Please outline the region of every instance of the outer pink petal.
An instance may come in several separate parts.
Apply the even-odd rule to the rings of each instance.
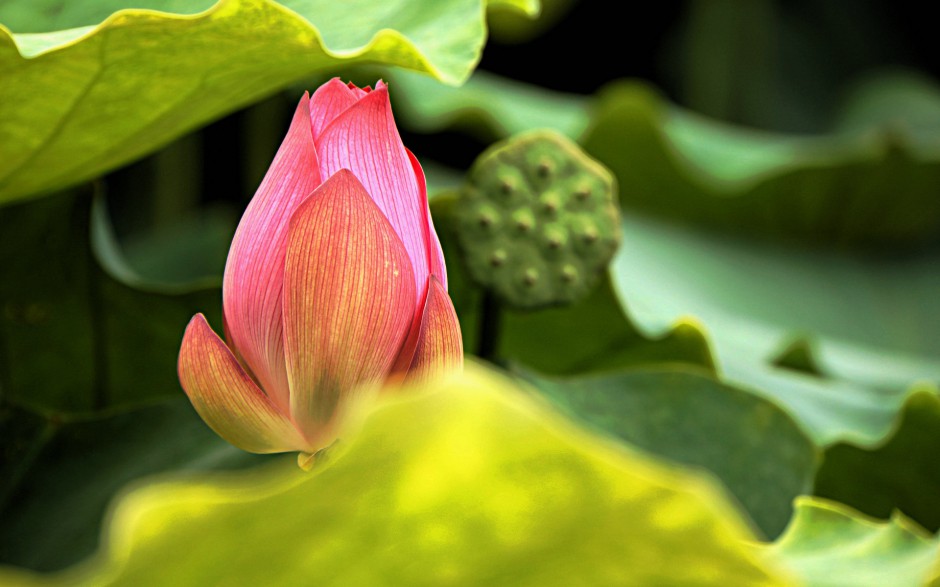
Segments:
[[[322,177],[328,177],[342,168],[350,169],[361,182],[401,239],[407,251],[414,270],[416,292],[420,291],[430,271],[429,246],[430,238],[425,200],[422,196],[416,175],[395,125],[388,97],[387,87],[380,82],[377,87],[332,121],[316,139]]]
[[[447,289],[447,279],[446,268],[442,248],[434,227],[428,204],[425,175],[421,166],[417,159],[410,150],[406,149],[418,183],[420,192],[420,198],[423,203],[427,222],[429,236],[428,249],[430,268],[430,274],[435,276],[441,283],[446,291]]]
[[[292,219],[286,257],[284,311],[286,354],[291,391],[291,413],[294,420],[314,443],[326,445],[332,440],[333,426],[340,420],[352,393],[361,385],[381,381],[386,377],[405,338],[414,315],[415,297],[414,278],[407,252],[392,227],[354,175],[349,170],[341,170],[326,181],[297,211]]]
[[[265,177],[241,219],[230,249],[223,282],[223,304],[229,341],[265,391],[282,411],[287,412],[289,408],[289,395],[282,342],[281,305],[284,258],[289,221],[297,206],[313,192],[320,182],[319,167],[309,124],[309,99],[306,93],[299,103],[289,130]]]
[[[421,324],[418,332],[416,345],[410,368],[405,381],[411,381],[437,377],[462,368],[463,364],[463,349],[460,325],[453,305],[443,285],[432,275],[429,279],[428,291],[423,310]]]
[[[188,325],[183,340],[178,362],[178,371],[181,384],[199,415],[218,434],[232,444],[244,450],[257,453],[281,452],[307,449],[307,443],[292,423],[254,383],[225,344],[210,327],[202,314],[196,314]]]
[[[315,142],[323,130],[327,126],[339,115],[353,105],[362,97],[366,95],[364,91],[343,83],[339,78],[333,78],[316,90],[310,100],[310,118],[312,132]]]
[[[394,362],[390,372],[391,376],[397,379],[403,379],[405,375],[410,368],[412,363],[417,345],[423,319],[423,312],[430,285],[430,276],[417,297],[418,302],[416,311],[414,315],[408,330],[408,334]]]

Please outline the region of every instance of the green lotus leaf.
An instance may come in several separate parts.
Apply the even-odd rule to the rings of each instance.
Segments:
[[[896,509],[933,533],[940,530],[940,468],[936,464],[935,456],[940,450],[940,399],[935,393],[925,391],[911,396],[903,409],[896,428],[882,444],[866,449],[843,442],[828,448],[816,479],[815,494],[844,503],[869,515],[886,518]]]
[[[14,204],[0,209],[0,230],[18,246],[5,248],[0,276],[0,344],[2,396],[0,405],[0,511],[0,562],[45,570],[62,568],[90,554],[97,546],[101,521],[110,498],[128,481],[160,471],[225,467],[255,462],[249,454],[234,449],[205,427],[179,389],[175,366],[182,330],[193,313],[202,310],[220,316],[219,275],[234,226],[231,214],[208,212],[164,231],[136,233],[126,240],[127,256],[114,238],[104,199],[83,193]],[[165,402],[152,401],[167,396],[173,398]]]
[[[89,564],[40,583],[115,585],[163,584],[196,585],[236,582],[244,584],[429,585],[621,585],[625,584],[740,585],[784,585],[787,579],[768,559],[759,556],[742,519],[713,483],[701,476],[667,466],[584,431],[496,376],[470,366],[464,376],[380,408],[367,419],[360,433],[339,446],[326,463],[308,474],[291,465],[258,470],[230,479],[185,480],[139,485],[114,504],[103,552]],[[24,577],[7,569],[7,582]]]
[[[571,375],[577,373],[602,371],[631,366],[658,364],[690,363],[711,370],[715,369],[707,340],[698,326],[691,323],[676,323],[673,327],[650,336],[638,329],[620,307],[610,279],[605,277],[587,298],[574,305],[531,312],[505,309],[499,310],[502,327],[498,350],[498,356],[530,366],[546,373]]]
[[[729,234],[745,234],[767,239],[852,246],[908,245],[932,241],[940,228],[940,207],[933,195],[940,180],[940,133],[936,132],[940,115],[926,128],[921,125],[926,108],[917,109],[914,121],[907,121],[908,86],[916,86],[919,99],[924,100],[923,84],[909,84],[889,78],[880,80],[885,85],[904,84],[901,90],[878,103],[878,115],[869,114],[867,124],[820,136],[763,133],[706,119],[668,104],[653,89],[639,82],[621,82],[608,87],[599,96],[591,128],[582,139],[585,149],[614,171],[619,180],[624,206],[698,226],[707,226]],[[940,106],[940,88],[931,86],[929,102]],[[872,102],[864,93],[855,99],[867,104]],[[846,109],[860,108],[850,103]]]
[[[821,445],[843,440],[859,444],[875,444],[889,432],[914,381],[940,381],[940,314],[936,308],[940,295],[940,257],[926,254],[891,258],[868,257],[853,253],[816,251],[676,227],[647,218],[626,215],[623,226],[624,241],[611,269],[613,282],[624,309],[640,330],[653,337],[670,331],[675,323],[697,322],[710,340],[719,372],[727,380],[771,397],[791,411]],[[798,338],[811,339],[817,365],[828,377],[824,378],[772,364],[774,360]]]
[[[131,409],[124,408],[91,414],[38,413],[9,407],[0,407],[0,441],[4,447],[15,447],[15,451],[5,450],[0,466],[0,563],[42,571],[60,570],[85,558],[96,550],[109,501],[129,482],[147,475],[171,471],[184,472],[231,469],[264,463],[268,459],[238,450],[216,436],[201,420],[180,391],[176,398]]]
[[[121,2],[8,2],[0,10],[0,43],[0,167],[0,204],[85,181],[144,155],[202,124],[246,105],[310,74],[364,62],[398,66],[424,72],[453,85],[464,81],[477,63],[486,34],[484,0],[361,2],[321,2],[313,0],[226,0],[183,3],[171,0],[149,0],[127,10]],[[532,14],[538,11],[537,0],[494,0]]]
[[[901,515],[895,515],[888,523],[876,523],[860,516],[849,508],[836,503],[814,498],[800,498],[796,504],[796,514],[793,522],[786,532],[769,550],[806,585],[817,587],[851,586],[856,587],[880,587],[888,584],[894,587],[918,587],[935,584],[940,578],[940,540],[936,537],[929,538],[922,530]]]
[[[0,350],[4,367],[0,373],[0,391],[4,402],[45,412],[84,412],[109,406],[140,402],[180,393],[175,367],[183,328],[196,312],[206,312],[215,325],[221,323],[220,277],[225,247],[203,246],[186,254],[187,271],[180,263],[176,277],[192,276],[196,281],[172,281],[153,264],[150,276],[130,266],[111,234],[110,221],[102,201],[92,206],[92,197],[85,193],[13,204],[0,209],[0,233],[17,247],[5,247],[0,254]],[[200,269],[214,267],[213,275],[202,273]],[[224,228],[216,228],[216,234],[226,235]],[[138,246],[138,262],[144,253]]]
[[[560,379],[547,378],[526,370],[518,371],[523,378],[566,413],[650,453],[682,464],[707,470],[720,479],[742,505],[764,535],[773,538],[783,531],[791,517],[793,499],[810,491],[818,458],[816,447],[789,416],[773,403],[719,381],[701,370],[673,368],[640,368],[613,373]]]

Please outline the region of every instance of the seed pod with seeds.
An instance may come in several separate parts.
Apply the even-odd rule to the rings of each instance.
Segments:
[[[520,308],[534,308],[575,302],[587,294],[614,254],[620,239],[620,222],[615,183],[612,174],[568,139],[552,131],[542,130],[518,135],[491,147],[478,158],[471,169],[456,205],[457,237],[471,277],[492,291],[506,304]]]

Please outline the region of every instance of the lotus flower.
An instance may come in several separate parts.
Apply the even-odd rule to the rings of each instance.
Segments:
[[[394,121],[385,83],[361,89],[334,79],[300,100],[287,134],[271,166],[240,221],[228,255],[223,284],[225,342],[211,329],[202,313],[193,317],[184,334],[178,365],[181,384],[198,413],[212,429],[235,446],[256,453],[295,451],[311,455],[335,441],[346,415],[372,391],[388,380],[424,378],[463,365],[459,325],[447,291],[444,258],[430,218],[423,172],[415,157],[403,146]]]

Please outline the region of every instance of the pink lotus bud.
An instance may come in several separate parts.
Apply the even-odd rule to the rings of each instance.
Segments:
[[[344,416],[356,401],[357,392],[393,378],[422,378],[463,366],[459,324],[447,291],[443,254],[429,214],[424,175],[415,157],[403,146],[393,118],[386,85],[380,81],[374,90],[346,85],[335,78],[300,100],[289,130],[271,166],[240,221],[229,252],[222,288],[226,343],[211,328],[201,313],[193,317],[183,338],[178,365],[179,380],[198,413],[220,436],[244,450],[261,453],[297,451],[311,454],[335,441]]]

